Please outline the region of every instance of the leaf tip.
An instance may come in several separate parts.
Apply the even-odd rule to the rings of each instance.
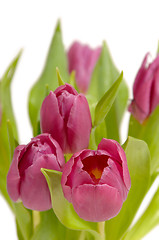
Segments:
[[[56,68],[56,72],[59,86],[66,84],[65,83],[62,78],[60,74],[60,72],[57,66]]]
[[[61,32],[61,23],[60,18],[57,22],[56,28],[56,32]]]

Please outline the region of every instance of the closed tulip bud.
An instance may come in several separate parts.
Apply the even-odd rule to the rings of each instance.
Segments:
[[[76,90],[69,84],[66,84],[59,87],[53,92],[51,91],[49,95],[45,98],[42,104],[41,111],[40,116],[41,114],[41,129],[43,133],[50,133],[54,139],[58,142],[62,149],[64,153],[74,153],[88,147],[91,129],[92,125],[90,112],[87,100],[83,94],[78,94]]]
[[[74,42],[72,46],[70,48],[68,52],[68,56],[69,70],[70,74],[74,69],[76,73],[76,79],[77,85],[80,91],[81,92],[86,93],[89,87],[90,82],[92,73],[97,61],[99,57],[101,52],[101,48],[100,47],[96,49],[92,49],[87,45],[83,45],[78,42]]]
[[[62,183],[63,192],[66,199],[73,204],[75,210],[80,217],[87,221],[98,222],[108,220],[116,216],[119,212],[121,208],[123,203],[126,199],[131,184],[130,181],[130,177],[127,165],[127,162],[125,153],[121,146],[114,140],[104,139],[104,137],[98,146],[97,151],[91,150],[84,150],[78,153],[74,154],[71,158],[65,165],[63,171],[61,185]]]
[[[142,124],[144,120],[148,118],[151,113],[152,113],[159,103],[159,55],[156,57],[154,61],[150,64],[147,63],[148,53],[145,57],[136,77],[133,88],[133,92],[134,98],[131,103],[129,107],[129,110],[136,119]]]
[[[62,167],[65,162],[63,154],[61,149],[58,143],[48,134],[42,134],[34,138],[26,145],[19,145],[15,150],[12,163],[8,173],[7,180],[7,186],[8,192],[11,198],[15,202],[21,200],[26,208],[34,210],[42,211],[50,209],[52,207],[51,203],[51,199],[49,189],[46,181],[41,171],[41,168],[45,168],[60,171],[62,171]]]

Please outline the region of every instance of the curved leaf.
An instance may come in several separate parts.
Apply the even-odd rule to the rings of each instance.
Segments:
[[[11,85],[18,62],[21,55],[21,50],[11,63],[7,69],[0,82],[0,106],[2,115],[0,118],[1,119],[0,124],[0,190],[3,195],[10,206],[12,209],[12,203],[8,195],[6,187],[6,179],[10,164],[10,157],[9,144],[7,130],[7,120],[9,120],[12,127],[12,131],[17,141],[18,140],[18,136],[16,124],[12,106],[11,95]]]
[[[104,41],[102,49],[101,54],[93,72],[90,86],[88,94],[92,95],[95,97],[95,101],[97,101],[103,96],[105,92],[107,92],[118,77],[119,76],[119,72],[115,66],[114,64],[107,45]],[[125,109],[127,105],[128,95],[128,88],[125,82],[126,81],[122,81],[115,101],[106,118],[106,125],[108,138],[111,138],[116,140],[119,141],[119,129],[120,125]]]
[[[133,225],[132,230],[131,228],[123,239],[126,240],[139,240],[141,239],[155,227],[158,225],[159,225],[159,187],[152,199],[149,205],[143,214],[134,226]]]
[[[150,155],[149,150],[146,143],[144,141],[129,137],[123,147],[125,151],[127,159],[129,172],[130,173],[131,181],[131,188],[128,194],[127,200],[125,201],[121,210],[119,214],[114,218],[110,220],[106,223],[106,232],[107,240],[117,240],[121,238],[130,225],[143,199],[147,191],[149,186],[150,176]]]
[[[147,143],[150,151],[151,157],[150,168],[151,166],[151,176],[154,174],[157,169],[159,169],[159,149],[158,145],[159,141],[159,105],[143,124],[140,124],[131,114],[129,125],[129,135],[143,140]]]
[[[99,124],[103,122],[113,103],[114,102],[117,95],[117,93],[123,78],[123,73],[121,73],[119,77],[111,87],[104,95],[99,101],[96,106],[95,111],[95,116],[94,125],[95,127],[99,125]]]
[[[58,82],[56,72],[56,67],[60,68],[60,72],[66,82],[68,81],[67,59],[66,56],[62,40],[61,30],[60,23],[58,22],[52,41],[50,47],[46,61],[42,74],[32,88],[29,95],[29,114],[31,122],[33,129],[34,136],[38,134],[38,129],[39,113],[42,102],[45,96],[45,87],[47,84],[49,88],[49,92],[51,90],[55,90],[58,86]]]

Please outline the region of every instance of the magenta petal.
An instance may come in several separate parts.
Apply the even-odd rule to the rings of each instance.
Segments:
[[[147,66],[147,61],[150,54],[148,53],[147,53],[144,59],[138,72],[136,76],[135,81],[133,87],[133,93],[135,94],[138,90],[144,80],[146,72],[147,72],[147,68],[146,64]]]
[[[64,166],[62,176],[61,183],[63,190],[64,195],[66,199],[70,202],[72,201],[72,192],[71,187],[72,187],[71,183],[68,183],[68,177],[72,170],[72,167],[74,163],[74,159],[72,156],[71,158]]]
[[[146,119],[148,115],[147,114],[149,113],[144,112],[137,104],[134,98],[128,108],[128,111],[133,115],[136,120],[142,124],[145,119]]]
[[[41,134],[33,138],[32,141],[40,140],[41,142],[45,143],[49,146],[50,146],[51,149],[53,154],[57,157],[56,160],[59,164],[60,168],[61,167],[65,164],[65,161],[63,153],[61,148],[56,140],[52,138],[50,134],[44,133],[46,134]]]
[[[9,170],[7,177],[7,190],[9,195],[12,200],[16,202],[20,197],[20,193],[19,189],[20,185],[20,176],[18,166],[21,156],[25,151],[25,145],[20,145],[15,149],[13,158],[10,169]]]
[[[152,63],[148,65],[147,63],[148,53],[145,57],[136,77],[133,89],[133,92],[134,98],[131,103],[128,109],[138,121],[142,124],[147,117],[149,117],[149,116],[159,103],[159,75],[159,54]]]
[[[67,83],[64,85],[62,85],[57,88],[54,92],[57,98],[62,92],[66,91],[71,94],[76,96],[77,94],[78,96],[78,92],[72,87],[73,86]]]
[[[93,183],[88,173],[82,170],[81,170],[83,166],[81,161],[80,158],[82,158],[82,159],[91,155],[93,151],[88,150],[84,150],[79,153],[75,153],[68,162],[64,165],[63,172],[62,176],[61,183],[63,190],[65,198],[70,202],[72,202],[72,188],[78,186],[78,184],[91,183]]]
[[[120,150],[122,149],[118,142],[114,140],[110,139],[103,138],[99,144],[98,146],[98,150],[104,150],[107,155],[110,156],[115,159],[119,159],[121,161],[118,150],[118,145],[120,146]]]
[[[77,85],[81,92],[86,93],[88,89],[90,82],[92,73],[96,63],[99,57],[101,52],[101,48],[98,48],[94,50],[89,47],[90,46],[79,44],[81,43],[75,42],[70,48],[68,52],[69,72],[71,73],[74,69],[76,73],[76,77]]]
[[[39,211],[43,211],[47,210],[51,208],[51,199],[50,194],[46,180],[41,171],[41,168],[52,169],[59,171],[60,171],[60,169],[55,156],[51,154],[47,155],[45,155],[40,157],[33,165],[26,169],[24,176],[21,177],[22,179],[20,187],[20,192],[21,198],[25,207],[31,209]]]
[[[122,199],[118,190],[105,184],[101,185],[95,185],[83,184],[85,185],[81,185],[73,190],[72,195],[72,202],[75,210],[80,217],[87,221],[97,222],[109,220],[111,218],[116,216],[120,210],[122,206]]]
[[[98,146],[98,150],[105,150],[109,155],[112,158],[116,160],[120,163],[122,164],[123,174],[123,180],[128,190],[130,189],[131,184],[129,172],[127,164],[127,161],[126,156],[124,151],[118,142],[114,140],[108,139],[103,138],[101,142],[100,142]]]
[[[76,97],[76,98],[72,107],[67,124],[67,132],[68,142],[71,149],[73,153],[76,152],[77,152],[88,147],[89,139],[92,125],[91,122],[91,117],[89,108],[88,103],[84,95],[80,94]]]
[[[153,81],[151,91],[151,98],[150,100],[151,104],[150,113],[153,112],[153,111],[159,103],[159,54],[157,57],[151,65],[151,68],[154,74],[153,77]]]
[[[62,149],[64,149],[66,140],[64,139],[66,138],[64,128],[64,124],[62,116],[60,114],[57,99],[54,93],[52,92],[50,92],[50,93],[43,101],[40,113],[41,119],[41,127],[42,133],[50,133],[54,139],[58,142]]]
[[[102,174],[101,178],[99,182],[99,184],[101,184],[108,183],[106,184],[117,189],[121,195],[123,201],[125,201],[128,193],[128,189],[126,187],[124,183],[121,175],[120,172],[122,172],[122,168],[120,164],[119,163],[114,161],[110,159],[108,161],[108,167],[105,168]]]

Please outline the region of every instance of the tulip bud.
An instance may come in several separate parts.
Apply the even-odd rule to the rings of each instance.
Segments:
[[[104,137],[98,146],[97,151],[91,150],[84,150],[78,153],[74,154],[71,158],[65,165],[63,171],[61,185],[62,183],[63,192],[66,199],[73,204],[75,210],[80,217],[87,221],[98,222],[108,220],[116,216],[119,212],[121,208],[123,203],[126,199],[131,184],[130,181],[130,177],[127,165],[126,155],[119,143],[114,140],[104,139]]]
[[[64,153],[74,153],[88,147],[91,129],[92,126],[91,121],[91,117],[89,108],[87,100],[83,94],[78,94],[76,90],[69,84],[66,84],[59,87],[53,92],[51,91],[49,95],[45,98],[42,104],[40,115],[41,115],[41,129],[43,133],[50,133],[54,139],[58,142],[62,149]]]
[[[80,44],[79,42],[74,42],[72,46],[70,48],[68,52],[68,56],[69,70],[70,74],[74,69],[76,73],[76,79],[77,85],[80,91],[81,92],[86,93],[89,87],[90,82],[92,73],[97,61],[99,57],[101,52],[101,48],[100,47],[94,50],[89,47],[90,46]]]
[[[34,138],[26,145],[19,145],[15,150],[12,163],[8,173],[7,180],[7,186],[8,192],[11,198],[15,202],[21,200],[26,208],[34,210],[42,211],[50,209],[52,207],[50,194],[46,180],[41,171],[41,168],[45,168],[60,171],[62,171],[62,167],[65,162],[63,154],[61,149],[58,143],[48,134],[42,134]]]
[[[144,59],[142,64],[138,72],[134,83],[133,90],[134,99],[132,101],[128,109],[137,120],[141,123],[152,113],[159,103],[159,54],[154,61],[150,64],[147,63],[148,54],[147,54]]]

